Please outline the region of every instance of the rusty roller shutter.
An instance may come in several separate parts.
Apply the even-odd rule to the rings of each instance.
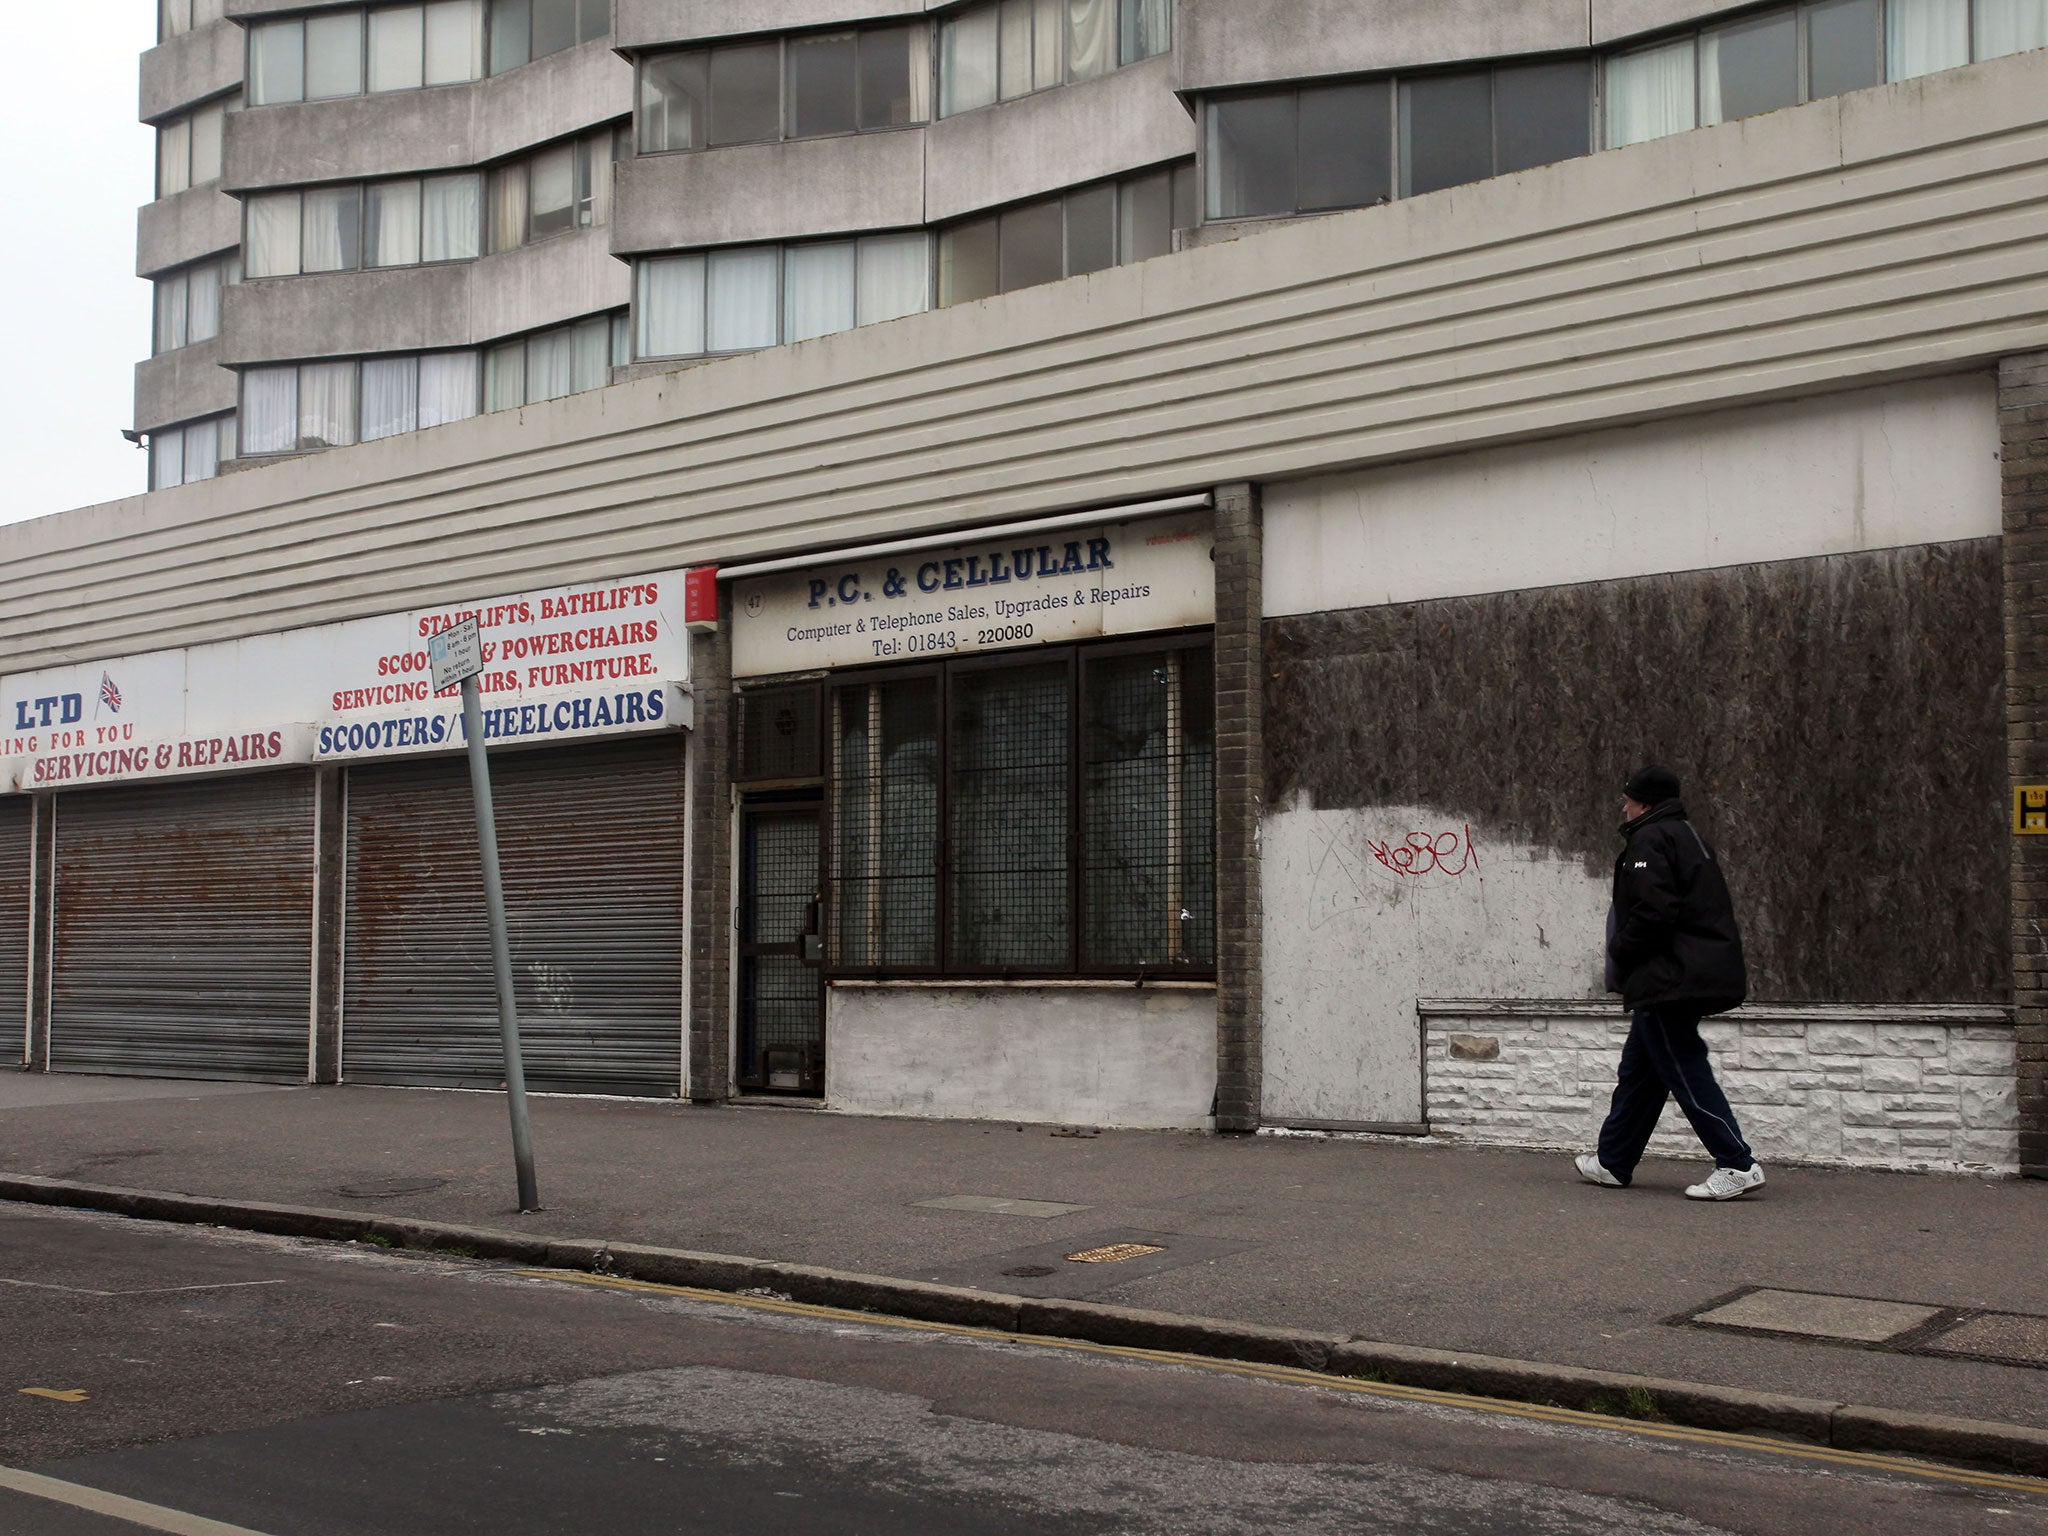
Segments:
[[[683,753],[679,738],[492,755],[492,779],[527,1081],[534,1090],[675,1096],[681,1088],[685,863]],[[462,758],[352,767],[347,780],[347,895],[342,1075],[355,1082],[496,1088],[503,1080],[497,1009],[467,767]]]
[[[304,1082],[308,1070],[316,813],[310,772],[295,771],[233,779],[72,793],[57,801],[50,1063],[52,1070]]]
[[[25,795],[0,798],[0,1062],[18,1062],[25,1051],[29,954],[32,805]]]

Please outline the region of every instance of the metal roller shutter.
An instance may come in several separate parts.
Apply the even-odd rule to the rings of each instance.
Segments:
[[[21,1060],[26,1048],[26,1034],[31,873],[32,803],[24,796],[0,798],[0,1063]]]
[[[225,780],[83,792],[61,796],[56,809],[55,910],[49,1065],[53,1070],[304,1082],[309,1060],[315,836],[313,777],[298,771]]]
[[[679,739],[667,738],[492,756],[492,779],[528,1086],[537,1090],[675,1096],[681,1087],[685,866],[683,753]],[[347,888],[342,1075],[356,1082],[496,1088],[504,1075],[468,767],[458,758],[351,768],[347,783]]]

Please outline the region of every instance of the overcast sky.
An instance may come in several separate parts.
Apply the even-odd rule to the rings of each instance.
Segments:
[[[150,287],[134,276],[136,211],[153,193],[153,134],[136,121],[139,53],[154,43],[154,0],[70,0],[60,5],[33,5],[9,3],[10,80],[0,99],[0,145],[10,146],[18,171],[33,163],[49,173],[43,200],[18,207],[11,238],[0,245],[0,289],[14,295],[8,332],[9,364],[0,377],[0,523],[136,494],[146,486],[145,455],[118,434],[132,423],[133,365],[149,351]]]

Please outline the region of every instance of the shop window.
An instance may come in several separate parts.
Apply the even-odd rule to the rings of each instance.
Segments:
[[[1207,973],[1214,965],[1213,677],[1206,642],[1104,646],[951,662],[935,670],[875,675],[834,685],[830,705],[829,965],[840,972],[981,975]]]
[[[643,154],[891,129],[923,122],[928,118],[929,26],[919,23],[815,34],[650,55],[640,63],[637,147]]]
[[[1174,231],[1195,222],[1193,166],[1183,165],[1075,189],[1054,198],[1036,200],[955,224],[939,234],[939,304],[954,305],[1171,251]]]

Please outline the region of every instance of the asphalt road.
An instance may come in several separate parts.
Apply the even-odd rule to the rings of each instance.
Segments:
[[[717,1301],[452,1260],[0,1205],[0,1534],[107,1536],[153,1530],[225,1536],[207,1520],[267,1536],[538,1536],[538,1532],[671,1533],[1253,1533],[1770,1533],[2048,1533],[2048,1484],[1878,1461],[1458,1400],[1411,1400],[1396,1388],[1320,1386],[1289,1373],[975,1335],[743,1298]],[[122,1517],[94,1511],[102,1493],[140,1502]]]

